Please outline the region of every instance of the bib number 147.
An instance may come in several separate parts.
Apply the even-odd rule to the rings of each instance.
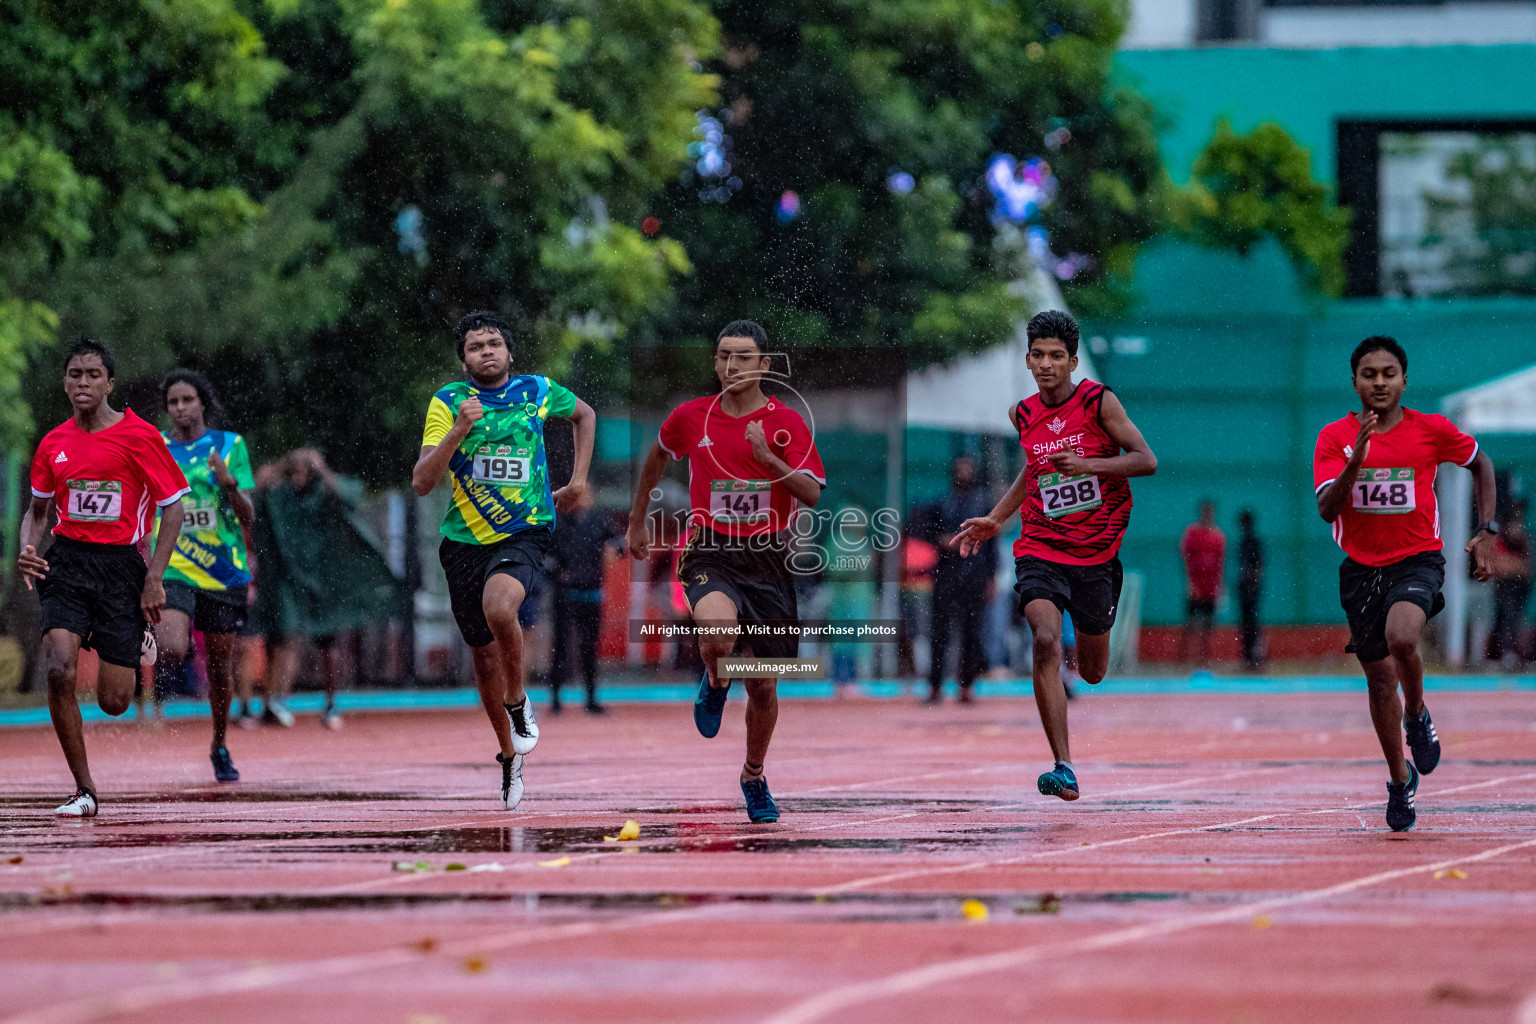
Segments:
[[[114,522],[119,519],[122,508],[122,484],[116,481],[69,480],[67,518],[76,521]]]
[[[1058,473],[1042,475],[1039,480],[1042,507],[1046,516],[1053,518],[1084,511],[1100,506],[1103,502],[1098,477],[1091,475],[1064,477]]]

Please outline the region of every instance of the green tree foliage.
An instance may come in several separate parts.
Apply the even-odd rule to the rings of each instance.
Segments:
[[[246,123],[281,70],[263,56],[260,36],[227,0],[161,0],[155,3],[102,3],[2,0],[0,8],[0,228],[0,445],[23,443],[31,429],[30,413],[20,398],[19,374],[26,361],[54,340],[60,323],[52,287],[61,270],[84,260],[114,259],[142,267],[195,246],[202,240],[242,229],[259,215],[259,206],[231,180],[232,165],[220,149]]]
[[[705,164],[686,171],[653,207],[663,230],[682,240],[696,268],[658,330],[666,340],[710,338],[731,317],[751,316],[795,343],[905,344],[914,368],[1007,339],[1025,309],[1005,284],[1011,273],[994,251],[993,199],[983,178],[993,154],[1046,158],[1061,187],[1041,218],[1054,253],[1087,255],[1090,264],[1066,286],[1071,302],[1089,302],[1113,272],[1129,273],[1135,248],[1159,227],[1164,201],[1152,117],[1143,99],[1109,84],[1111,55],[1123,28],[1123,5],[1105,0],[719,0],[723,50],[711,67],[721,76],[722,106],[707,112],[723,134],[730,169]],[[701,119],[693,155],[704,160],[716,126]],[[780,212],[786,193],[794,193],[799,211]]]
[[[1426,247],[1443,247],[1452,292],[1468,295],[1536,294],[1536,136],[1525,134],[1481,138],[1474,148],[1450,156],[1445,167],[1446,188],[1425,194],[1430,232],[1422,244]]]
[[[1312,287],[1321,294],[1337,298],[1344,286],[1343,252],[1348,242],[1349,212],[1332,206],[1329,189],[1312,178],[1309,152],[1276,123],[1262,123],[1246,135],[1234,132],[1229,121],[1219,120],[1212,139],[1193,164],[1190,184],[1177,192],[1173,208],[1173,221],[1189,238],[1205,246],[1230,249],[1246,255],[1254,245],[1270,235],[1278,241]]]
[[[53,287],[67,326],[90,326],[124,348],[131,371],[147,378],[180,361],[203,367],[222,386],[233,424],[252,432],[266,455],[303,442],[325,447],[336,464],[380,483],[398,479],[414,453],[427,398],[457,367],[448,330],[462,311],[497,308],[518,327],[517,366],[557,370],[581,344],[607,345],[664,303],[689,262],[678,241],[641,234],[639,213],[683,158],[695,110],[714,101],[715,80],[697,67],[716,47],[716,22],[692,0],[556,0],[524,4],[441,0],[240,0],[254,47],[269,72],[247,117],[209,148],[225,160],[224,178],[260,203],[195,246],[140,260],[114,249],[72,261]]]

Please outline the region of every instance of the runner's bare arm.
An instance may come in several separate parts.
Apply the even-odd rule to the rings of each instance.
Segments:
[[[1105,391],[1100,408],[1100,421],[1105,431],[1122,449],[1122,454],[1106,458],[1083,459],[1072,450],[1054,453],[1050,458],[1057,471],[1068,477],[1086,475],[1117,477],[1136,477],[1153,475],[1158,467],[1156,457],[1143,437],[1127,415],[1122,403],[1114,393]]]
[[[1319,514],[1324,521],[1332,524],[1344,510],[1351,490],[1357,479],[1362,463],[1368,452],[1370,440],[1377,422],[1376,412],[1366,412],[1360,419],[1361,426],[1344,469],[1337,478],[1319,492],[1317,498]]]
[[[254,520],[254,508],[249,491],[240,490],[236,479],[216,451],[209,454],[209,466],[221,488],[223,499],[233,508],[240,523],[248,528]]]
[[[953,538],[963,558],[981,549],[983,544],[995,537],[1005,522],[1018,511],[1028,495],[1028,466],[1026,465],[1009,489],[986,517],[966,519]]]
[[[49,506],[53,499],[38,497],[34,494],[23,522],[20,537],[20,552],[18,556],[18,568],[28,588],[33,589],[33,579],[41,580],[46,577],[49,567],[47,561],[37,554],[36,547],[43,537],[47,524]]]
[[[650,540],[647,517],[652,492],[664,475],[666,462],[669,456],[659,443],[654,442],[641,468],[635,496],[632,505],[625,542],[628,553],[637,561],[644,561],[649,555]]]
[[[767,443],[766,433],[760,421],[751,421],[746,428],[746,438],[753,447],[754,457],[767,468],[786,488],[797,501],[808,507],[814,507],[819,501],[822,491],[822,485],[807,474],[796,469],[772,452]]]
[[[479,398],[469,398],[460,405],[454,423],[447,436],[437,446],[424,446],[421,450],[418,461],[413,469],[412,480],[413,489],[420,497],[429,494],[448,470],[452,455],[477,422],[483,417],[483,408]]]
[[[159,624],[165,603],[165,595],[162,580],[184,520],[184,508],[179,500],[161,508],[161,517],[152,555],[149,560],[147,574],[141,599],[141,608],[149,624]]]
[[[594,410],[582,400],[577,398],[572,412],[568,418],[572,421],[575,449],[573,472],[569,482],[552,493],[557,513],[569,513],[577,507],[582,494],[590,490],[587,478],[595,441],[596,416]]]
[[[1480,523],[1486,523],[1494,517],[1496,505],[1496,488],[1495,469],[1491,458],[1480,449],[1469,467],[1472,473]],[[1474,564],[1473,575],[1476,580],[1485,581],[1492,577],[1492,561],[1497,545],[1497,537],[1479,528],[1464,549],[1473,556]]]

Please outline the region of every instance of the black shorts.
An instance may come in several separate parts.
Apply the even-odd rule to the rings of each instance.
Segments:
[[[1414,604],[1423,610],[1427,618],[1432,618],[1443,609],[1445,602],[1441,591],[1445,575],[1445,559],[1440,551],[1421,553],[1382,567],[1369,567],[1346,557],[1339,567],[1340,600],[1350,628],[1350,639],[1345,652],[1355,654],[1361,663],[1381,661],[1389,655],[1385,631],[1389,610],[1395,604],[1403,602]]]
[[[41,627],[44,634],[53,629],[63,629],[80,636],[83,648],[95,650],[101,661],[115,666],[137,668],[146,627],[140,603],[148,569],[135,546],[98,544],[57,537],[45,556],[49,564],[48,576],[37,583],[42,608]]]
[[[486,581],[495,574],[503,573],[517,579],[528,595],[533,592],[535,576],[541,572],[550,543],[550,530],[546,527],[533,527],[490,545],[467,544],[444,538],[440,546],[440,560],[446,575],[452,611],[462,637],[469,646],[478,648],[492,643],[494,638],[484,614],[483,595]]]
[[[248,620],[247,587],[241,586],[218,592],[206,591],[178,581],[165,582],[166,608],[188,615],[194,629],[205,633],[224,634],[237,634],[243,631]]]
[[[676,569],[690,608],[711,591],[725,594],[736,607],[738,623],[799,621],[794,575],[790,570],[788,545],[782,532],[772,538],[728,538],[709,527],[697,527]],[[762,658],[790,658],[798,656],[798,637],[781,640],[750,640],[752,655]],[[735,648],[738,653],[744,645],[739,638]]]
[[[1070,614],[1077,634],[1094,636],[1107,634],[1113,626],[1123,582],[1123,569],[1118,557],[1097,565],[1077,565],[1058,563],[1030,555],[1015,558],[1016,576],[1015,590],[1018,595],[1018,612],[1022,616],[1028,603],[1034,600],[1049,600],[1058,608]]]
[[[1216,599],[1187,598],[1187,615],[1191,618],[1199,617],[1209,619],[1215,615]]]

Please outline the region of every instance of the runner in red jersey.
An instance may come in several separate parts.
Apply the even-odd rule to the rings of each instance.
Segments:
[[[1486,520],[1465,548],[1474,557],[1476,578],[1488,579],[1499,525],[1491,520],[1496,494],[1493,463],[1474,441],[1443,416],[1402,408],[1400,401],[1406,386],[1407,354],[1394,339],[1378,335],[1361,342],[1350,356],[1354,386],[1363,408],[1327,425],[1319,434],[1314,457],[1314,479],[1319,511],[1347,556],[1340,567],[1340,599],[1350,626],[1349,651],[1356,654],[1367,678],[1372,719],[1389,769],[1387,822],[1395,832],[1411,828],[1415,820],[1414,799],[1421,774],[1430,774],[1440,759],[1440,744],[1423,699],[1423,668],[1417,647],[1424,624],[1443,608],[1444,562],[1434,484],[1439,465],[1448,462],[1472,469],[1480,515]],[[1413,764],[1405,761],[1400,721],[1406,729]]]
[[[718,659],[735,655],[774,658],[794,657],[798,651],[797,639],[741,641],[738,627],[744,623],[794,622],[799,619],[787,532],[797,505],[815,506],[825,485],[825,474],[810,430],[796,410],[762,391],[761,382],[771,365],[766,331],[753,321],[733,321],[723,329],[716,342],[715,369],[721,392],[684,403],[667,416],[641,470],[627,534],[627,548],[637,561],[648,557],[651,537],[646,517],[653,490],[662,478],[668,457],[689,460],[691,507],[684,550],[676,568],[694,623],[718,631],[718,637],[700,637],[700,653],[706,667],[694,704],[695,725],[707,739],[718,734],[730,681],[718,671]],[[774,822],[780,816],[764,778],[764,764],[777,716],[776,678],[747,678],[747,755],[740,779],[751,822]]]
[[[1108,670],[1109,640],[1123,580],[1118,554],[1133,503],[1127,477],[1153,475],[1157,459],[1113,392],[1099,383],[1070,380],[1077,365],[1079,327],[1069,313],[1046,310],[1027,324],[1028,362],[1039,392],[1009,410],[1027,460],[1016,481],[988,516],[967,520],[958,536],[966,556],[990,540],[1021,506],[1024,532],[1014,546],[1018,605],[1034,636],[1033,690],[1056,765],[1037,780],[1040,793],[1074,801],[1080,790],[1069,750],[1066,691],[1060,675],[1062,612],[1070,613],[1077,637],[1078,671],[1087,683],[1097,684]]]
[[[104,345],[84,338],[67,353],[65,388],[75,411],[72,418],[49,432],[40,444],[31,467],[32,501],[22,529],[18,566],[30,589],[36,579],[42,607],[42,657],[46,668],[51,718],[78,789],[56,814],[89,817],[97,812],[96,788],[89,772],[75,685],[77,658],[82,646],[96,650],[100,663],[96,697],[102,710],[115,717],[130,707],[141,658],[153,662],[153,642],[145,624],[158,622],[166,601],[162,579],[185,514],[179,499],[189,491],[183,474],[158,431],[131,411],[113,411],[106,400],[114,385],[114,361]],[[147,568],[136,546],[149,532],[158,508],[162,515],[151,562]],[[47,526],[50,502],[58,505],[59,519],[46,560],[36,552]]]

